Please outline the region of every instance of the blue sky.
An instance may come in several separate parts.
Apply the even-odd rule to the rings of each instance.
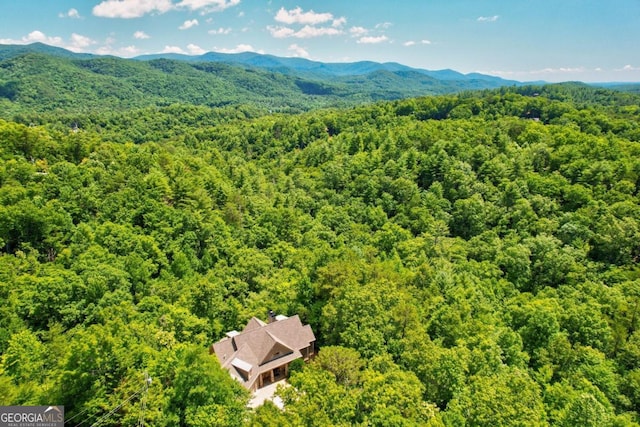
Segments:
[[[552,82],[575,80],[588,82],[627,81],[640,82],[640,0],[367,0],[293,0],[0,0],[0,44],[24,44],[38,41],[76,51],[130,57],[142,54],[164,52],[199,54],[209,51],[228,52],[252,51],[280,56],[296,56],[324,62],[349,62],[363,60],[382,62],[397,62],[414,67],[433,70],[449,68],[465,73],[480,72],[522,81],[544,80]]]

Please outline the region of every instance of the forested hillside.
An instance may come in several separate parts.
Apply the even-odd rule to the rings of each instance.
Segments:
[[[107,414],[101,425],[208,426],[318,426],[341,425],[404,426],[637,426],[640,419],[640,97],[573,84],[410,99],[293,115],[254,113],[250,108],[171,105],[116,111],[21,116],[0,122],[0,405],[64,404],[69,425],[90,425]],[[252,315],[264,319],[269,310],[300,317],[314,329],[320,349],[317,359],[291,372],[291,387],[283,391],[284,411],[269,404],[252,411],[245,406],[249,397],[206,350],[228,330],[241,329]],[[101,60],[105,77],[112,62]],[[153,378],[146,392],[145,373]]]
[[[319,108],[355,106],[382,100],[395,100],[409,97],[460,92],[464,90],[494,88],[508,84],[518,84],[495,77],[476,74],[467,76],[450,70],[435,71],[417,70],[398,64],[357,63],[344,65],[316,63],[298,58],[284,58],[248,53],[237,55],[209,54],[196,57],[178,55],[152,56],[145,60],[140,60],[75,53],[62,49],[36,43],[31,45],[0,45],[0,118],[11,119],[26,114],[32,116],[50,113],[101,113],[107,110],[127,111],[132,108],[163,107],[176,103],[184,103],[217,107],[232,105],[248,105],[263,112],[301,112]]]

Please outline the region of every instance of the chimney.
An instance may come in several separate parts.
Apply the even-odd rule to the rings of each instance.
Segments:
[[[276,316],[274,311],[273,310],[269,310],[268,315],[268,319],[267,323],[272,323],[276,321]]]

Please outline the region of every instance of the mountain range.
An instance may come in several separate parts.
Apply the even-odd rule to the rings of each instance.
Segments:
[[[211,52],[197,56],[170,54],[145,55],[129,59],[75,52],[39,43],[27,45],[0,45],[0,103],[4,115],[11,114],[27,109],[33,111],[84,111],[107,107],[118,109],[183,102],[201,105],[218,106],[233,104],[250,104],[277,111],[302,111],[312,108],[356,105],[369,102],[517,85],[524,83],[476,73],[463,74],[453,70],[422,70],[395,63],[379,63],[368,61],[348,63],[323,63],[300,58],[286,58],[249,52],[233,54]]]

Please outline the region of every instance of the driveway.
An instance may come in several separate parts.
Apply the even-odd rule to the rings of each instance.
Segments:
[[[248,407],[255,408],[263,404],[266,400],[270,400],[278,407],[282,409],[283,408],[283,404],[282,400],[278,397],[273,397],[277,387],[282,384],[285,387],[289,386],[285,379],[275,382],[257,390],[253,395],[248,404]]]

